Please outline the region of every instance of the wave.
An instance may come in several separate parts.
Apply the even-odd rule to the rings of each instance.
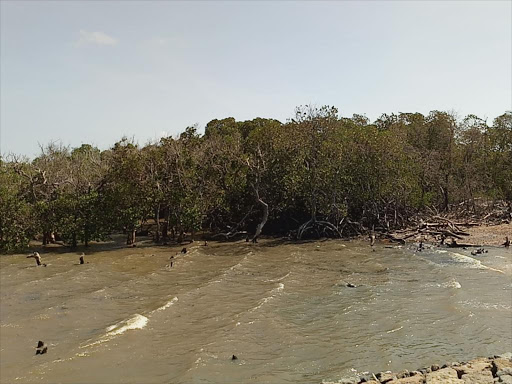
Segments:
[[[278,293],[284,289],[284,285],[283,283],[279,283],[279,285],[275,288],[270,291],[270,296],[265,297],[261,300],[259,304],[250,310],[249,312],[253,312],[260,308],[266,303],[273,299]]]
[[[139,314],[135,314],[135,315],[127,319],[121,321],[106,328],[106,334],[104,335],[98,340],[80,347],[81,348],[85,348],[104,343],[110,340],[114,337],[122,334],[129,330],[142,329],[146,326],[149,320],[147,317]]]
[[[456,262],[464,265],[469,268],[473,269],[490,270],[496,272],[505,273],[501,270],[484,265],[481,261],[465,255],[458,253],[454,252],[450,252],[443,250],[437,250],[436,253],[447,253],[452,260]]]
[[[281,277],[274,279],[270,279],[264,281],[268,282],[278,282],[283,280],[287,278],[291,273],[292,272],[288,272],[288,273]]]
[[[462,288],[461,284],[457,281],[453,279],[449,281],[444,283],[431,283],[425,285],[428,287],[449,288],[459,289]]]
[[[511,305],[502,304],[496,303],[498,304],[488,303],[482,302],[474,300],[467,300],[463,301],[460,301],[457,303],[465,307],[475,308],[482,309],[487,309],[500,310],[511,311],[512,307]]]
[[[174,297],[174,298],[166,303],[160,307],[150,312],[150,314],[154,314],[153,313],[162,311],[170,307],[176,302],[178,301],[178,297]]]

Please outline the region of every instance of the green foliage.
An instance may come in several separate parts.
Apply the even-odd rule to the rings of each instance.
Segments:
[[[125,230],[132,233],[150,218],[158,224],[155,240],[167,237],[168,230],[178,234],[204,229],[213,231],[231,229],[253,231],[262,218],[262,201],[269,207],[267,229],[269,233],[281,233],[296,229],[307,220],[326,221],[349,232],[351,227],[341,223],[356,221],[367,227],[399,227],[405,225],[410,216],[427,207],[448,210],[452,204],[465,204],[468,210],[476,211],[475,198],[512,200],[512,112],[507,112],[494,120],[492,125],[472,114],[459,121],[447,112],[433,111],[426,116],[416,113],[384,114],[373,123],[363,115],[340,117],[335,107],[297,107],[294,117],[285,123],[272,119],[259,118],[238,122],[232,117],[209,122],[202,137],[195,127],[188,127],[176,138],[168,137],[142,147],[125,138],[104,152],[88,144],[72,149],[52,144],[42,148],[40,155],[32,161],[18,159],[0,160],[0,250],[7,251],[23,249],[36,234],[48,242],[53,232],[69,245],[104,239],[113,231]]]

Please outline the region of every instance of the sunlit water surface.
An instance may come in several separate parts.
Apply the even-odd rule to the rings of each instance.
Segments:
[[[176,254],[177,247],[146,247],[106,250],[85,256],[89,264],[79,265],[77,253],[43,254],[47,267],[36,267],[34,260],[22,255],[0,256],[0,382],[8,383],[319,383],[353,377],[364,371],[414,369],[429,364],[492,355],[512,350],[512,250],[493,248],[481,256],[471,256],[470,250],[433,249],[417,252],[411,248],[376,246],[375,252],[364,242],[329,241],[294,244],[268,240],[255,245],[244,242],[202,245],[197,243],[188,246],[189,253],[177,256],[173,268],[169,267],[169,257]],[[35,356],[37,340],[44,340],[49,347],[48,354]],[[346,283],[353,283],[357,288],[347,288]]]

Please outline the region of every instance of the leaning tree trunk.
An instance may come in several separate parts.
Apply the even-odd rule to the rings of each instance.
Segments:
[[[258,190],[255,188],[256,199],[257,203],[261,205],[263,209],[263,216],[261,221],[257,226],[256,231],[252,239],[252,243],[257,243],[257,240],[261,233],[263,228],[267,221],[268,220],[269,212],[268,204],[261,199],[259,195]]]

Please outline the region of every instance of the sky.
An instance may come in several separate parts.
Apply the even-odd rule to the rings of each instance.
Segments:
[[[0,1],[0,149],[2,156],[11,153],[33,157],[39,153],[39,146],[57,142],[75,147],[87,142],[105,150],[126,135],[142,145],[163,136],[176,135],[195,123],[201,133],[210,120],[231,117],[242,121],[258,117],[275,118],[283,122],[293,117],[296,106],[308,104],[336,106],[342,116],[362,113],[373,121],[383,113],[451,111],[462,117],[473,113],[489,122],[512,107],[512,1],[313,1],[189,1]]]

